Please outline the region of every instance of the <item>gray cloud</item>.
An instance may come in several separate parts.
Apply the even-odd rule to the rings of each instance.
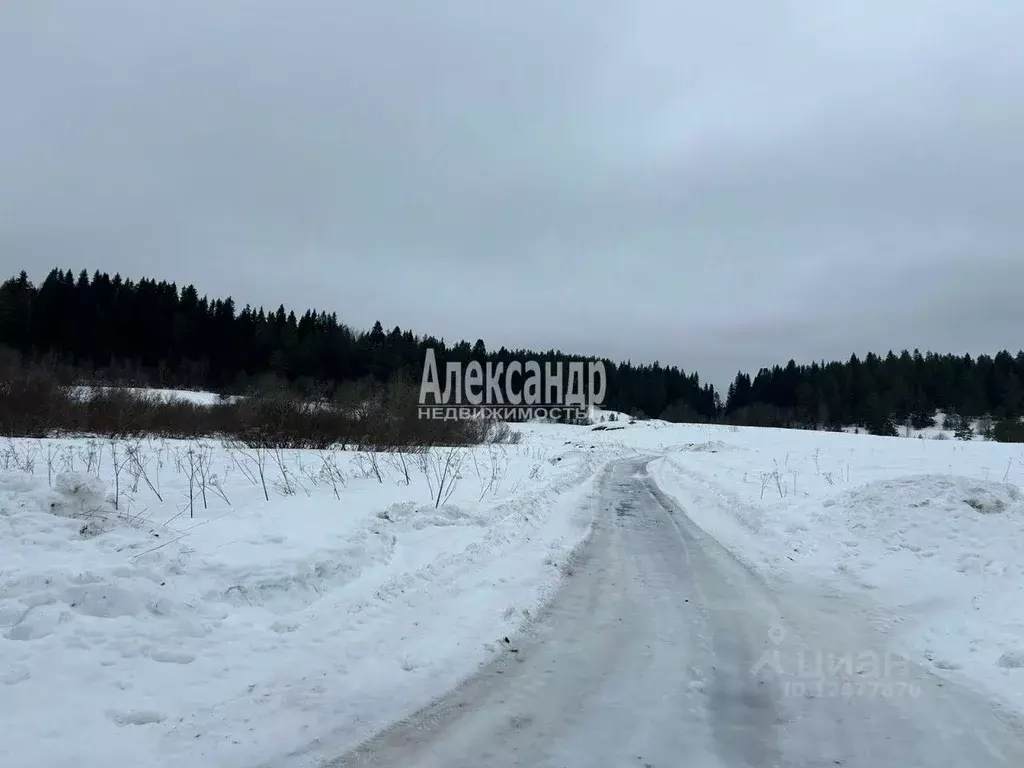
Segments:
[[[560,4],[531,0],[511,6],[462,2],[325,2],[107,0],[90,4],[12,2],[0,7],[0,267],[6,274],[25,268],[38,279],[53,265],[193,282],[212,295],[232,295],[241,303],[327,308],[358,328],[378,320],[435,334],[679,364],[721,385],[739,368],[907,347],[973,353],[1021,347],[1024,224],[1017,210],[1024,186],[1024,7],[994,0],[965,4],[949,0],[747,3],[672,2]]]

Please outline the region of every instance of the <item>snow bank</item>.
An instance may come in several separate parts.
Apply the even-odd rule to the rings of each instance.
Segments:
[[[870,617],[891,639],[894,651],[912,656],[941,675],[972,685],[1024,712],[1024,544],[1024,494],[1015,482],[1024,478],[1024,460],[1018,446],[746,429],[720,432],[714,437],[685,444],[649,466],[653,477],[697,523],[770,581],[818,583],[856,594],[880,610]]]
[[[407,480],[398,463],[381,462],[384,482],[366,472],[367,457],[338,453],[340,492],[314,471],[321,462],[314,452],[289,452],[290,493],[280,476],[272,482],[271,499],[240,470],[245,460],[218,446],[206,446],[220,494],[210,484],[205,507],[196,489],[190,518],[187,463],[182,458],[192,444],[165,441],[143,445],[153,489],[124,470],[115,503],[112,456],[106,441],[14,441],[15,449],[36,454],[33,472],[0,473],[0,713],[8,765],[88,768],[113,765],[183,766],[302,765],[343,750],[451,687],[499,650],[497,640],[514,631],[558,583],[565,559],[589,532],[588,494],[602,454],[571,445],[480,447],[465,455],[458,486],[445,504],[430,503],[436,492],[415,469]]]

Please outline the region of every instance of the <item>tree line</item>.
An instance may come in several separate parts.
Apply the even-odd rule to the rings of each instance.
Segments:
[[[883,357],[870,352],[862,359],[853,354],[847,361],[798,365],[792,360],[784,367],[763,368],[753,377],[740,371],[729,386],[724,406],[725,416],[736,423],[764,426],[837,429],[856,424],[875,434],[892,435],[904,425],[920,430],[934,425],[936,411],[942,411],[958,423],[983,419],[1016,424],[1024,413],[1024,352],[976,356],[901,351],[898,355],[890,351]]]
[[[336,312],[310,309],[299,315],[281,305],[272,310],[246,305],[239,310],[233,299],[202,296],[196,287],[143,278],[136,280],[106,273],[53,269],[37,287],[24,271],[0,285],[0,343],[7,359],[0,363],[45,363],[67,382],[88,379],[156,386],[245,393],[271,379],[304,394],[349,388],[382,388],[396,376],[419,382],[426,349],[434,348],[440,366],[448,362],[506,363],[527,359],[562,365],[596,359],[555,350],[489,349],[482,340],[453,342],[376,322],[370,330],[357,330],[339,321]],[[859,425],[877,434],[893,434],[899,425],[929,426],[937,409],[971,419],[982,416],[1014,421],[1024,414],[1024,352],[980,356],[922,353],[916,350],[798,366],[794,361],[749,375],[739,371],[723,400],[713,386],[679,367],[603,360],[607,373],[605,407],[643,417],[696,422],[722,421],[742,425],[825,428]]]
[[[452,362],[508,363],[529,358],[551,366],[595,359],[551,350],[488,349],[483,340],[450,342],[397,327],[387,331],[379,320],[369,331],[358,331],[339,321],[336,313],[311,309],[298,316],[280,304],[275,311],[247,305],[239,310],[232,298],[208,298],[194,287],[143,278],[136,281],[104,273],[55,269],[36,287],[24,272],[0,285],[0,344],[23,361],[48,362],[64,381],[94,380],[239,393],[258,387],[268,379],[285,382],[304,395],[339,388],[380,389],[397,376],[419,383],[427,348],[434,349],[440,367]],[[642,415],[671,417],[675,420],[709,421],[718,417],[721,404],[714,387],[675,367],[650,364],[615,363],[605,359],[607,378],[604,404],[610,408]]]

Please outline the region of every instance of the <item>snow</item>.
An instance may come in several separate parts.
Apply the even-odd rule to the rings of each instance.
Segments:
[[[316,475],[323,463],[314,452],[287,452],[284,476],[270,457],[267,462],[270,501],[242,470],[243,456],[219,445],[163,441],[139,444],[152,490],[139,470],[122,469],[114,509],[114,445],[122,461],[131,444],[66,440],[10,442],[0,457],[0,659],[0,717],[5,735],[6,764],[22,767],[140,764],[155,766],[252,765],[293,752],[296,765],[353,745],[412,707],[424,705],[499,651],[498,643],[543,602],[562,577],[562,567],[590,531],[586,500],[597,469],[614,451],[599,454],[566,444],[478,447],[463,455],[462,478],[448,501],[436,506],[437,482],[431,488],[411,455],[408,485],[399,462],[382,457],[378,482],[368,456],[339,452],[335,457],[345,483],[334,495],[334,484]],[[189,515],[189,448],[210,457],[205,507],[198,489]]]
[[[907,424],[895,424],[899,436],[917,438],[939,440],[949,440],[955,438],[955,431],[951,425],[947,425],[948,415],[942,411],[936,411],[934,415],[934,425],[923,429],[917,429]],[[974,419],[969,422],[974,433],[972,440],[982,441],[989,439],[983,436],[982,420]],[[867,434],[867,430],[863,427],[857,426],[846,426],[842,430],[849,434]]]
[[[221,395],[214,392],[198,390],[183,390],[151,388],[92,386],[80,385],[72,388],[72,395],[84,400],[106,391],[122,392],[147,398],[166,402],[175,401],[207,406],[214,405],[222,401]],[[238,396],[231,396],[228,401],[238,400]]]
[[[986,442],[934,441],[764,429],[711,430],[692,444],[680,447],[649,465],[656,482],[679,502],[691,518],[772,583],[814,583],[848,596],[851,609],[862,610],[892,642],[892,649],[930,667],[937,674],[979,689],[1000,703],[1024,713],[1024,553],[1024,493],[1017,484],[1024,478],[1024,451],[1018,446]]]
[[[400,457],[343,452],[290,451],[264,457],[268,500],[251,456],[213,441],[10,440],[0,444],[0,724],[5,735],[4,765],[90,768],[126,764],[228,768],[265,764],[297,768],[337,754],[444,693],[489,660],[556,589],[573,555],[589,536],[596,476],[608,462],[627,456],[650,456],[650,474],[695,521],[771,584],[840,592],[884,633],[895,650],[1024,713],[1024,446],[638,421],[621,417],[586,427],[538,423],[512,426],[526,435],[523,444],[462,449],[460,479],[449,499],[436,502],[447,451],[434,449],[423,464],[414,456]],[[201,467],[189,489],[189,461]]]

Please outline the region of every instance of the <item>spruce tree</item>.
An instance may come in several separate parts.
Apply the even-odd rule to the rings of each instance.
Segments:
[[[954,423],[954,437],[959,440],[968,441],[972,440],[975,435],[971,420],[966,416],[961,414],[957,414]]]

